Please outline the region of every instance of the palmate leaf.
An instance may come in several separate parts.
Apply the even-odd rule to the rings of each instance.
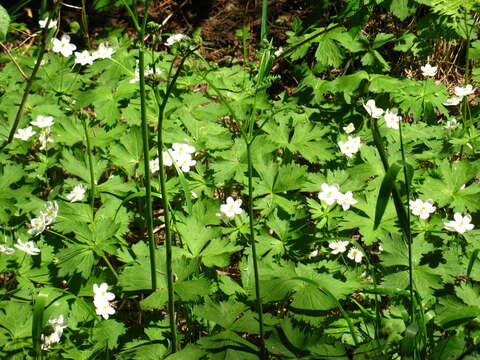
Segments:
[[[94,252],[89,246],[83,245],[71,245],[67,248],[64,248],[59,250],[57,255],[59,260],[58,265],[59,270],[58,275],[61,277],[72,276],[76,273],[80,274],[84,279],[88,279],[91,273],[92,269],[96,262],[96,258]]]
[[[388,202],[382,221],[377,229],[374,229],[375,209],[377,198],[376,192],[371,191],[366,194],[365,198],[358,197],[358,203],[353,206],[362,211],[363,214],[350,211],[344,212],[343,219],[339,224],[339,229],[342,230],[354,229],[358,228],[358,230],[362,236],[362,241],[364,241],[366,245],[370,245],[391,232],[396,232],[395,221],[397,217],[393,206],[393,202]]]
[[[125,325],[122,323],[112,319],[110,319],[101,321],[93,328],[92,333],[92,340],[94,344],[94,350],[102,350],[106,348],[113,349],[117,347],[118,343],[118,339],[121,335],[125,334],[126,330]]]
[[[420,188],[420,191],[426,199],[431,198],[441,207],[447,206],[451,208],[456,212],[463,212],[465,211],[474,212],[480,209],[480,203],[478,200],[480,193],[480,184],[474,183],[461,190],[462,186],[471,181],[478,173],[479,165],[465,160],[463,161],[451,163],[445,158],[439,165],[437,171],[439,178],[428,177]]]
[[[335,148],[333,144],[326,136],[330,129],[328,126],[321,126],[313,124],[308,118],[308,114],[293,114],[286,118],[282,118],[278,117],[279,123],[277,124],[272,121],[265,125],[264,130],[269,134],[268,139],[275,144],[283,149],[287,149],[293,153],[298,153],[306,159],[311,162],[332,160],[335,156]],[[291,128],[293,125],[293,135]]]
[[[17,189],[13,189],[12,186],[20,181],[24,177],[25,173],[21,165],[6,165],[1,169],[0,182],[0,222],[7,223],[9,220],[11,214],[14,213],[16,204],[21,204],[25,202],[27,197],[31,195],[29,187],[24,186]]]

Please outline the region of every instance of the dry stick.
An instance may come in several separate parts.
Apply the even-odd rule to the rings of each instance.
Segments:
[[[49,29],[48,29],[51,19],[50,15],[46,24],[41,34],[41,43],[39,53],[37,57],[36,63],[30,77],[27,79],[27,83],[24,92],[14,123],[11,129],[7,140],[0,146],[0,150],[4,148],[12,142],[15,133],[17,129],[23,113],[26,104],[29,96],[29,93],[33,84],[33,81],[41,65],[46,46],[46,40],[48,33]]]
[[[22,76],[26,81],[28,81],[28,77],[24,72],[20,66],[12,55],[7,47],[1,42],[0,41],[0,46],[4,49],[7,55],[14,64]]]

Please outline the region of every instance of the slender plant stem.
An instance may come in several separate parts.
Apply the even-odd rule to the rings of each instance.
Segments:
[[[91,48],[91,43],[89,35],[88,24],[88,18],[86,10],[86,0],[82,0],[81,20],[82,24],[83,36],[88,47],[89,48]]]
[[[105,254],[103,255],[102,256],[103,260],[105,261],[110,270],[117,280],[119,279],[119,275],[118,274],[108,259]]]
[[[27,102],[32,85],[36,75],[41,65],[42,60],[45,52],[46,46],[46,39],[49,31],[48,27],[52,18],[51,14],[49,14],[47,22],[41,34],[41,42],[35,65],[30,76],[27,81],[27,82],[20,105],[17,112],[16,117],[13,124],[8,137],[6,141],[0,146],[0,150],[5,147],[13,141],[14,135],[17,129],[23,114],[24,109]]]
[[[253,206],[253,170],[251,154],[251,147],[252,141],[248,141],[247,145],[248,179],[248,186],[249,202],[248,206],[249,218],[249,224],[250,240],[252,252],[254,272],[255,288],[257,308],[259,322],[260,344],[260,359],[266,359],[267,355],[265,345],[264,331],[263,312],[259,279],[259,275],[254,229]]]
[[[171,341],[172,345],[171,352],[174,353],[178,351],[178,343],[176,325],[175,307],[174,298],[174,281],[172,259],[173,233],[171,229],[171,220],[168,196],[166,185],[166,175],[163,154],[164,143],[163,138],[163,131],[164,111],[170,95],[175,85],[185,61],[195,49],[186,54],[182,59],[173,77],[167,87],[165,94],[162,99],[157,87],[154,88],[155,96],[159,110],[158,115],[157,138],[157,151],[159,159],[159,179],[164,212],[165,234],[165,248],[167,275],[168,303],[169,322],[171,334]]]
[[[263,46],[265,41],[266,39],[267,41],[268,26],[267,22],[268,8],[268,0],[262,0],[262,9],[261,22],[261,26],[260,45]]]
[[[90,188],[91,192],[90,197],[90,203],[92,214],[92,222],[94,219],[95,209],[94,204],[96,192],[96,184],[94,171],[92,155],[92,151],[90,143],[90,139],[88,131],[87,121],[86,117],[88,116],[82,114],[81,117],[82,123],[83,125],[86,142],[88,162],[89,163],[90,183]]]
[[[412,323],[414,320],[414,294],[413,267],[412,244],[412,238],[410,226],[410,211],[407,211],[407,226],[410,228],[405,233],[407,238],[408,254],[409,280],[410,303],[410,307],[409,311]],[[405,191],[407,199],[407,208],[410,201],[410,188],[409,181],[407,173],[407,169],[404,165],[403,171],[405,183]],[[402,125],[400,120],[399,122],[399,131],[400,145],[402,161],[406,164],[405,156],[403,140],[402,131]]]
[[[144,16],[144,20],[140,28],[139,37],[140,46],[139,47],[139,69],[141,113],[141,125],[143,145],[144,170],[145,174],[145,180],[146,200],[145,213],[147,232],[149,243],[150,266],[152,289],[154,292],[157,288],[156,269],[156,259],[155,252],[156,248],[153,231],[152,205],[151,182],[150,176],[149,157],[150,142],[146,114],[146,99],[145,78],[144,74],[145,66],[144,58],[145,48],[144,38],[146,21],[146,16]],[[147,13],[148,5],[147,3],[145,12]]]

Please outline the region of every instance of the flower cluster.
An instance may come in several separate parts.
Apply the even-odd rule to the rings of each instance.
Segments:
[[[51,40],[53,45],[52,52],[59,53],[65,57],[69,57],[74,53],[75,57],[75,63],[82,65],[92,65],[94,61],[98,59],[102,59],[111,58],[115,51],[108,46],[108,42],[104,42],[99,45],[98,49],[94,51],[90,54],[89,50],[84,50],[80,52],[76,51],[75,53],[73,52],[77,49],[76,45],[70,43],[71,39],[69,35],[64,34],[60,39],[55,38]]]
[[[43,350],[47,350],[53,345],[59,342],[64,330],[67,326],[67,322],[65,324],[63,315],[61,315],[57,318],[49,318],[44,334],[41,334],[41,342],[42,340],[41,349]]]
[[[32,219],[30,223],[31,227],[27,232],[31,235],[36,236],[42,233],[48,225],[52,224],[55,220],[57,216],[58,212],[58,205],[56,201],[48,201],[45,205],[44,211],[40,212],[40,216]]]
[[[226,199],[226,203],[221,205],[220,208],[220,212],[215,215],[227,221],[230,219],[234,218],[235,215],[241,214],[244,211],[241,207],[242,203],[241,199],[234,200],[231,196]]]
[[[328,205],[333,205],[335,202],[342,207],[344,211],[349,210],[350,206],[356,204],[358,201],[354,199],[351,191],[344,193],[339,192],[339,186],[335,184],[333,185],[329,185],[324,182],[321,186],[322,191],[318,194],[318,198],[323,201]]]
[[[96,284],[93,285],[94,299],[94,305],[96,308],[96,314],[101,316],[105,319],[108,319],[111,314],[112,316],[115,312],[115,309],[111,305],[110,301],[115,300],[115,294],[108,292],[108,283],[103,283],[99,286]]]
[[[347,241],[336,240],[329,243],[329,248],[332,249],[332,254],[336,255],[342,253],[344,253],[347,249],[348,245],[351,244]],[[360,250],[356,247],[352,246],[349,251],[347,255],[348,258],[358,263],[361,263],[363,258],[363,254],[361,250]]]
[[[450,97],[443,105],[448,106],[455,106],[459,104],[461,104],[460,103],[464,97],[469,95],[474,94],[475,91],[472,85],[468,84],[467,85],[462,87],[458,86],[454,88],[454,93],[455,95]]]
[[[182,172],[186,172],[190,171],[190,167],[195,166],[196,160],[192,159],[192,156],[195,152],[195,148],[187,143],[173,143],[172,148],[162,153],[163,164],[166,166],[172,166],[175,162],[175,164]],[[158,157],[150,161],[150,170],[153,174],[158,171],[160,166]]]
[[[29,124],[39,128],[40,130],[39,140],[41,145],[40,150],[46,150],[47,144],[53,142],[53,136],[52,138],[51,128],[54,123],[54,118],[51,116],[38,115],[35,120],[30,122]],[[18,130],[14,137],[24,141],[28,141],[31,137],[37,133],[37,132],[33,130],[32,126],[28,126],[28,127]]]
[[[417,200],[410,200],[409,205],[410,209],[412,210],[412,214],[418,216],[422,219],[425,220],[429,218],[430,214],[434,213],[436,209],[436,208],[433,204],[433,200],[431,199],[426,200],[425,202],[420,199],[415,199]]]

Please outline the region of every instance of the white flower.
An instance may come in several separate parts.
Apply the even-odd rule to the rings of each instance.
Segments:
[[[56,53],[60,53],[64,56],[67,57],[71,56],[74,50],[76,50],[76,46],[75,45],[70,43],[70,36],[65,34],[60,38],[62,39],[55,39],[57,38],[52,39],[53,46],[52,51]]]
[[[359,149],[361,145],[361,141],[359,136],[354,138],[351,136],[349,136],[347,141],[345,142],[339,141],[338,144],[342,153],[346,155],[348,157],[352,157]]]
[[[336,240],[329,243],[329,248],[332,249],[332,254],[336,255],[337,254],[342,253],[346,251],[346,247],[349,245],[349,241],[346,241]]]
[[[198,198],[198,194],[196,192],[192,191],[191,192],[191,197],[197,199]]]
[[[472,85],[469,84],[463,87],[455,87],[454,90],[456,96],[461,98],[469,95],[474,94],[475,90],[473,89]]]
[[[399,127],[399,123],[401,119],[401,116],[397,115],[396,111],[393,111],[387,110],[384,115],[384,119],[388,128],[397,129],[398,131]]]
[[[41,145],[39,149],[42,150],[40,151],[46,150],[48,143],[52,143],[54,142],[53,138],[53,134],[50,131],[48,127],[40,132],[39,139]]]
[[[22,129],[18,129],[17,133],[14,136],[14,138],[16,138],[20,139],[24,141],[28,141],[28,139],[32,136],[36,134],[36,132],[32,130],[32,128],[30,125],[29,127]]]
[[[29,241],[25,243],[22,240],[18,239],[17,240],[17,244],[14,244],[14,247],[30,255],[37,255],[40,253],[40,249],[36,248],[34,243],[32,242],[34,241]]]
[[[46,18],[42,20],[39,20],[39,27],[43,29],[47,25],[48,19],[49,18]],[[51,20],[49,24],[48,29],[49,29],[53,28],[57,26],[57,21],[55,20]]]
[[[108,319],[110,315],[112,315],[115,313],[115,309],[113,308],[109,302],[99,301],[94,300],[94,304],[96,308],[96,314],[101,316],[105,319]]]
[[[333,185],[329,185],[325,183],[324,182],[321,186],[322,191],[318,194],[318,198],[323,201],[328,205],[331,205],[335,203],[340,193],[339,190],[339,186],[335,184]]]
[[[281,56],[281,53],[282,55],[284,49],[282,48],[284,47],[279,47],[274,53],[275,56],[277,57]]]
[[[70,202],[74,202],[83,200],[86,190],[86,188],[82,185],[76,185],[73,189],[66,197]]]
[[[60,339],[63,333],[64,328],[68,327],[66,322],[65,324],[63,315],[61,315],[57,318],[50,318],[47,325],[46,329],[48,332],[48,334],[41,334],[42,345],[41,346],[42,350],[48,350],[50,346],[56,343],[60,342]]]
[[[129,81],[129,82],[133,84],[134,83],[138,82],[140,80],[139,75],[139,70],[140,69],[136,68],[134,74],[134,78]],[[144,75],[145,77],[150,75],[154,73],[153,69],[147,66],[144,71]]]
[[[437,67],[435,66],[432,67],[428,62],[425,66],[421,66],[422,75],[426,77],[433,77],[436,75],[437,71]]]
[[[316,249],[314,250],[309,254],[308,258],[310,259],[315,257],[318,256],[319,252],[319,251],[320,250]]]
[[[46,226],[52,224],[56,218],[58,214],[58,203],[55,201],[47,201],[45,205],[45,211],[40,213],[44,216],[45,221],[44,221]]]
[[[474,229],[474,225],[470,223],[471,221],[471,216],[468,214],[463,217],[461,213],[455,213],[454,216],[455,221],[444,222],[444,228],[447,230],[451,231],[455,231],[459,233],[463,233],[467,231]]]
[[[149,167],[152,174],[153,174],[160,170],[159,159],[158,157],[149,161]]]
[[[182,34],[176,34],[167,38],[166,42],[165,43],[166,46],[171,46],[179,42],[186,36]]]
[[[448,98],[446,102],[442,104],[445,106],[455,106],[459,104],[462,100],[462,97],[455,96],[451,96],[453,97]]]
[[[98,302],[104,301],[107,302],[115,299],[115,294],[108,292],[108,285],[107,283],[103,283],[99,285],[93,284],[94,299]]]
[[[45,229],[46,224],[45,223],[45,217],[42,213],[40,216],[31,220],[31,227],[28,231],[28,234],[35,236],[36,236],[43,232]]]
[[[47,116],[39,115],[36,117],[36,121],[32,121],[31,124],[40,128],[46,128],[52,126],[54,122],[54,118],[51,116]]]
[[[337,199],[336,200],[338,205],[341,205],[344,211],[348,210],[350,207],[350,206],[355,204],[359,202],[353,198],[353,195],[351,191],[348,191],[348,192],[344,194],[340,193],[337,195]]]
[[[354,247],[352,247],[349,251],[347,255],[348,258],[358,263],[361,263],[363,258],[363,254],[358,248]]]
[[[379,118],[384,112],[384,110],[376,107],[375,100],[371,99],[369,100],[368,100],[366,104],[363,104],[363,106],[369,115],[374,118]]]
[[[346,134],[349,134],[355,131],[355,127],[353,123],[349,123],[348,125],[342,128]]]
[[[76,52],[74,53],[75,57],[75,63],[77,63],[81,65],[92,65],[94,60],[96,60],[89,54],[88,50],[85,50],[81,52]]]
[[[6,255],[10,255],[14,253],[15,251],[15,249],[14,248],[10,248],[5,245],[1,244],[0,245],[0,252],[6,254]]]
[[[425,220],[429,218],[430,214],[435,212],[436,208],[433,204],[433,200],[429,199],[424,202],[420,199],[415,199],[417,200],[410,200],[409,205],[410,209],[412,210],[412,214],[418,216],[422,219]]]
[[[220,214],[216,215],[222,217],[229,219],[231,219],[236,215],[240,214],[244,211],[241,207],[242,203],[241,199],[234,200],[231,196],[226,199],[226,203],[221,205],[220,208]]]
[[[109,47],[107,42],[101,42],[97,50],[92,53],[92,56],[93,60],[111,58],[113,54],[115,51],[114,49]]]
[[[101,315],[104,319],[108,319],[109,315],[113,315],[115,313],[115,309],[111,306],[110,301],[115,299],[115,294],[108,292],[108,283],[103,283],[99,286],[96,284],[93,285],[94,297],[94,304],[96,308],[96,314]]]
[[[444,126],[445,129],[451,129],[457,126],[458,124],[457,125],[457,120],[453,118],[453,119],[447,121],[445,125]]]
[[[163,158],[163,164],[166,166],[171,166],[173,165],[173,161],[175,157],[175,156],[174,152],[170,149],[166,151],[165,150],[162,154]]]

